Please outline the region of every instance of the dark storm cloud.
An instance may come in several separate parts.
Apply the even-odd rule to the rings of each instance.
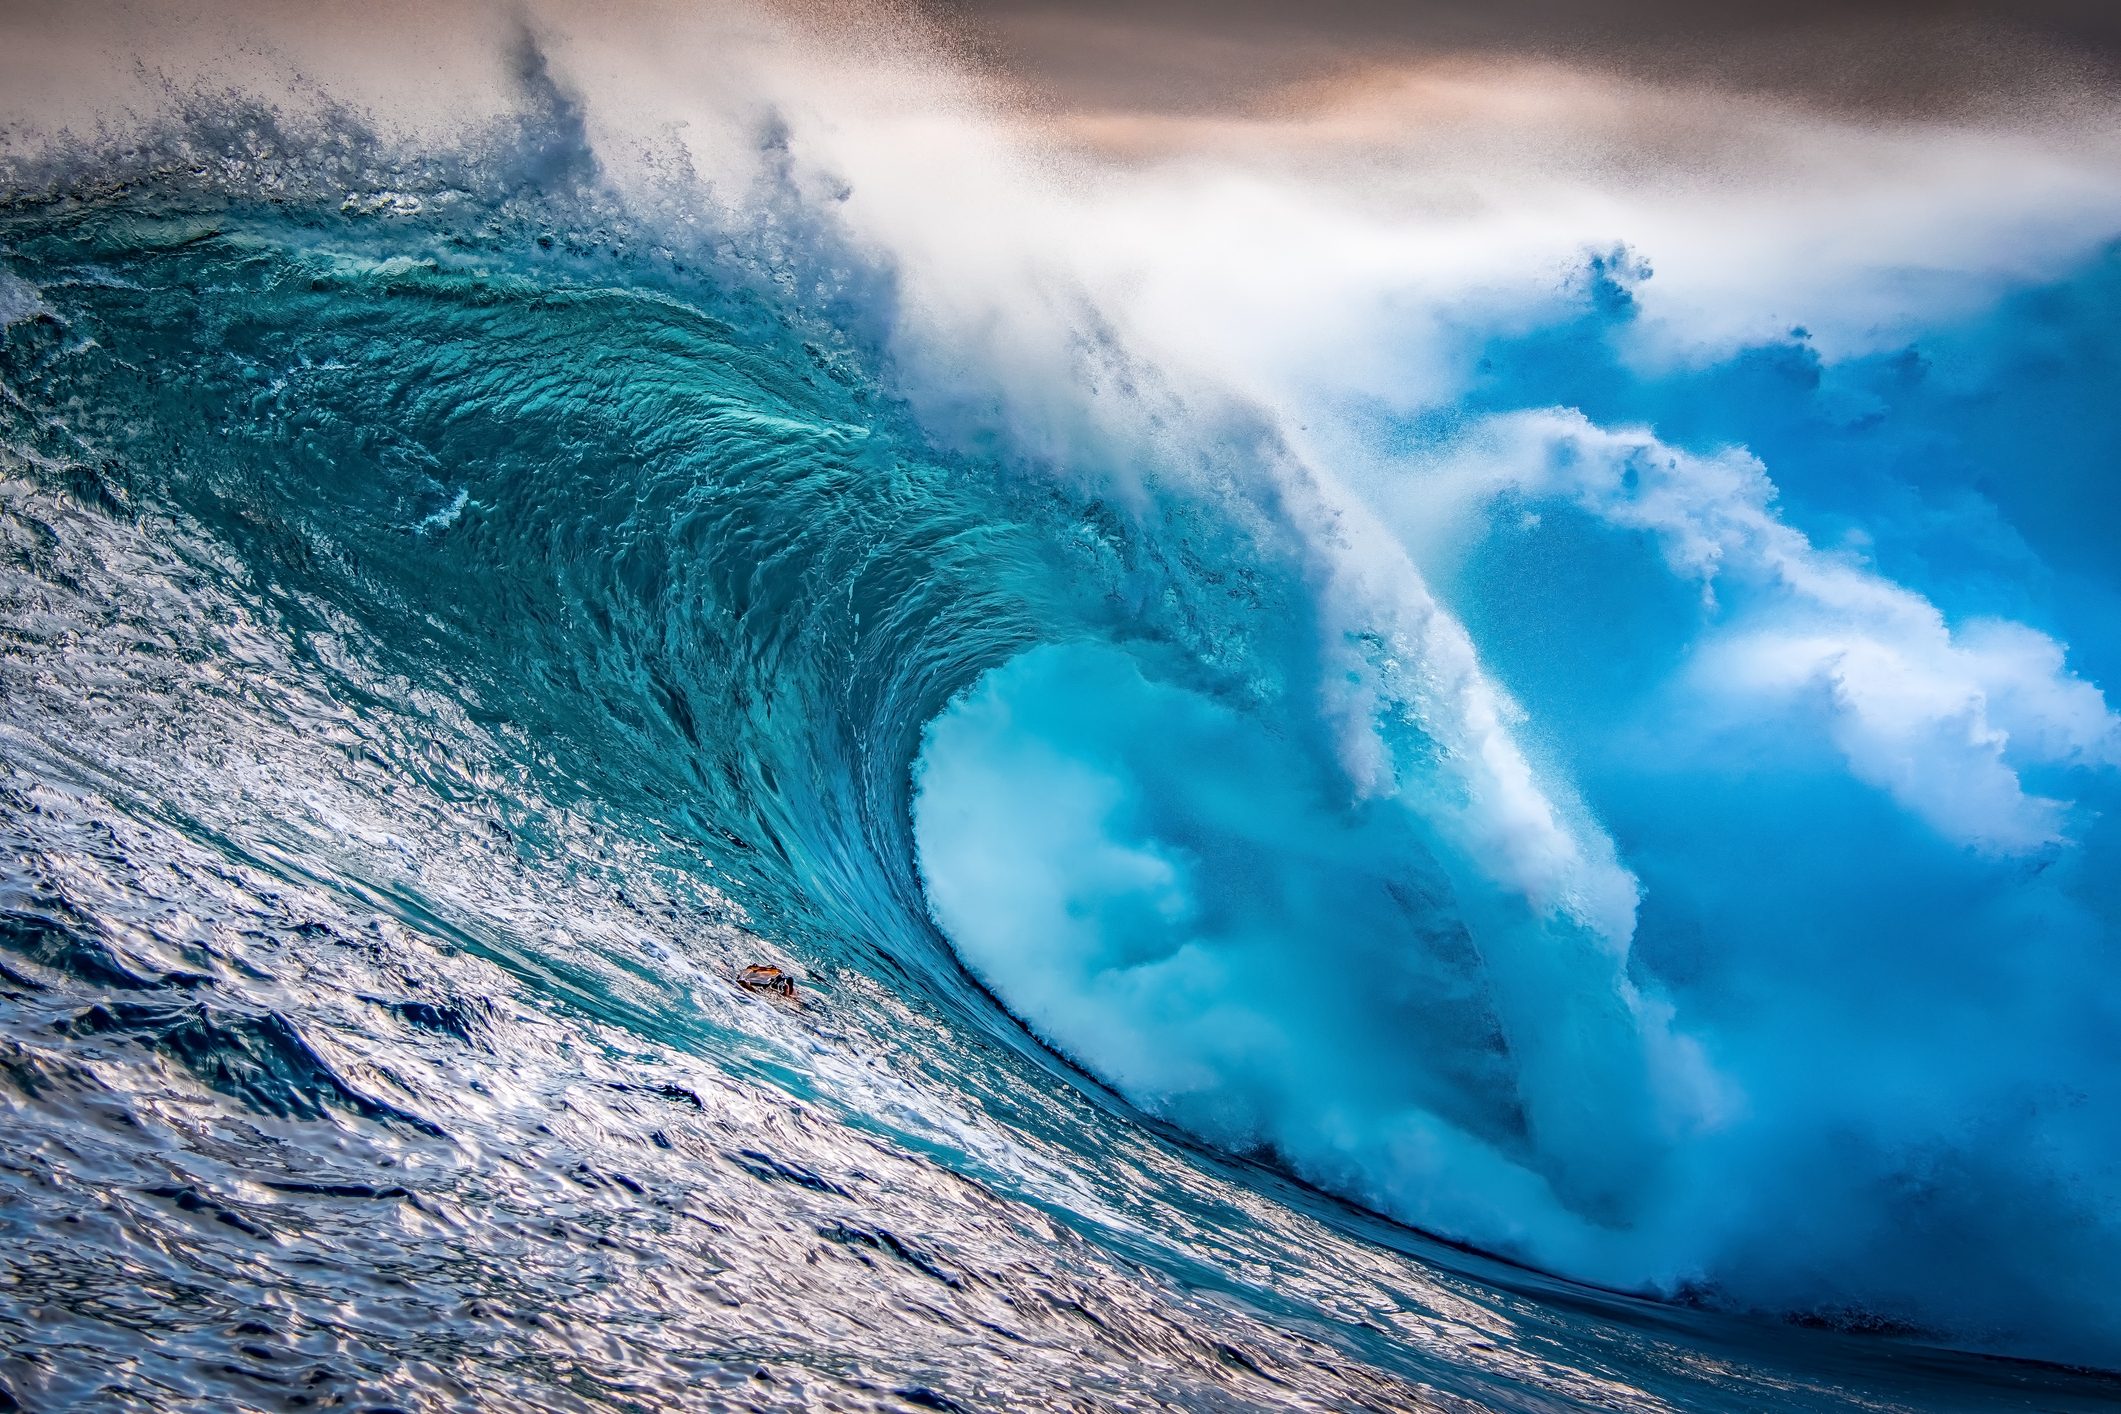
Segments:
[[[1234,0],[925,0],[925,8],[960,28],[987,58],[1067,108],[1200,113],[1250,104],[1280,88],[1359,66],[1439,59],[1562,60],[1644,76],[1805,97],[1843,108],[1906,111],[2011,104],[2033,91],[2110,89],[2121,69],[2121,5],[2101,0],[1761,0],[1709,5],[1684,0]]]

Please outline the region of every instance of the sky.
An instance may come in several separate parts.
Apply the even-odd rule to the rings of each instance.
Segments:
[[[1705,6],[1672,0],[1630,0],[1592,5],[1553,0],[1328,0],[1294,6],[1269,0],[1080,0],[926,0],[926,9],[973,42],[989,63],[1018,76],[1061,107],[1183,112],[1219,111],[1269,101],[1277,90],[1362,67],[1438,61],[1559,60],[1651,77],[1796,96],[1844,108],[1902,112],[2024,100],[2026,88],[2111,82],[2121,47],[2121,10],[2094,0],[2033,0],[2029,3],[1937,3],[1933,0],[1810,0]]]

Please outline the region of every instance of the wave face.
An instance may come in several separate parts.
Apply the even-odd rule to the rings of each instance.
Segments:
[[[778,117],[755,144],[766,176],[733,208],[647,200],[600,169],[578,105],[526,49],[523,119],[490,147],[385,171],[349,118],[303,137],[223,97],[122,181],[55,165],[2,215],[0,793],[8,1391],[22,1404],[852,1407],[1432,1408],[2100,1407],[2108,1381],[1934,1352],[1939,1345],[2097,1366],[2120,1363],[2121,1147],[2112,811],[2121,727],[2096,685],[2121,658],[2109,525],[2117,265],[2096,241],[1886,347],[1826,352],[1802,329],[1679,360],[1644,359],[1650,270],[1631,250],[1590,251],[1508,310],[1463,305],[1424,337],[1468,371],[1445,407],[1346,381],[1232,379],[1062,297],[1018,323],[979,304],[951,243],[891,242],[892,210],[818,181]],[[753,963],[797,976],[800,1005],[738,983]]]

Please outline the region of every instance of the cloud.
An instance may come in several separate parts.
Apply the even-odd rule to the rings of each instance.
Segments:
[[[1811,0],[1780,4],[1683,5],[1664,0],[1610,0],[1592,7],[1543,0],[1328,0],[1296,10],[1264,0],[1097,0],[1061,5],[1049,0],[936,0],[925,8],[974,37],[993,62],[1030,82],[1049,103],[1075,111],[1181,114],[1225,113],[1274,104],[1289,86],[1378,64],[1549,61],[1670,82],[1706,83],[1850,110],[1900,113],[1989,107],[2063,84],[2096,86],[2121,48],[2121,27],[2103,7],[2081,0],[1962,4]]]
[[[1552,410],[1497,416],[1470,439],[1478,452],[1446,476],[1472,479],[1486,493],[1562,498],[1611,526],[1651,537],[1673,573],[1698,584],[1718,623],[1691,665],[1691,688],[1734,717],[1777,712],[1807,717],[1834,742],[1854,772],[1955,841],[1987,850],[2023,854],[2062,842],[2067,802],[2028,792],[2018,772],[2028,766],[2111,767],[2121,763],[2121,722],[2097,688],[2068,672],[2063,645],[2021,624],[1980,619],[1954,629],[1934,605],[1843,554],[1822,551],[1777,515],[1766,467],[1740,450],[1698,456],[1669,446],[1644,429],[1605,429],[1572,411]]]

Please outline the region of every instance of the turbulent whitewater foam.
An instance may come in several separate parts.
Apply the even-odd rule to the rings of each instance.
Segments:
[[[859,49],[745,16],[705,98],[674,96],[553,12],[538,35],[474,35],[510,102],[447,139],[305,95],[179,94],[122,139],[21,139],[1,237],[4,944],[8,1388],[22,1401],[847,1405],[1256,1407],[1976,1406],[2014,1391],[2061,1409],[2103,1386],[1781,1334],[1734,1312],[2091,1365],[2116,1363],[2121,1137],[2112,961],[2121,614],[2107,534],[2121,199],[2106,128],[1868,129],[1742,104],[1701,130],[1716,161],[1775,136],[1757,191],[1726,199],[1655,167],[1619,202],[1599,172],[1507,155],[1537,75],[1407,77],[1203,148],[1115,166],[1062,146],[910,47]],[[1555,78],[1533,130],[1675,97]],[[799,974],[800,1009],[735,983],[757,961]],[[1827,197],[1862,171],[1886,194],[1838,219]],[[1378,143],[1447,110],[1459,136]],[[1803,230],[1830,254],[1795,268],[1777,253]],[[1491,1264],[1365,1213],[1524,1265]]]

